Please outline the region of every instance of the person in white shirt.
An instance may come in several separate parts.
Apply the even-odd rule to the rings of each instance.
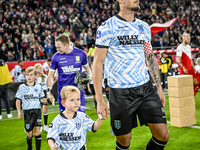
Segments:
[[[182,37],[183,41],[177,48],[176,56],[178,64],[179,64],[179,69],[180,75],[191,75],[193,76],[194,92],[194,96],[198,90],[198,89],[200,82],[200,76],[196,74],[196,71],[193,63],[191,50],[191,46],[189,45],[191,40],[190,34],[189,34],[185,32]]]
[[[21,72],[21,73],[18,77],[18,82],[25,82],[26,81],[25,70],[26,69],[22,69]]]
[[[43,64],[43,70],[46,75],[48,75],[49,67],[49,66],[51,62],[51,58],[46,59],[48,60]]]
[[[21,66],[23,66],[23,61],[22,60],[18,60],[18,66],[17,64],[14,68],[14,82],[18,82],[18,76],[20,75],[21,71]]]

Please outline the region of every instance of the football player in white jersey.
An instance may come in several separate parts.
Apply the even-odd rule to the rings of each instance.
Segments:
[[[84,113],[83,112],[79,112],[78,110],[80,106],[80,92],[78,88],[74,86],[64,86],[62,89],[60,94],[62,99],[61,103],[65,108],[65,110],[55,117],[50,126],[49,127],[47,138],[48,143],[51,149],[52,150],[85,150],[86,138],[87,130],[95,132],[97,130],[98,130],[102,123],[102,120],[98,118],[96,122],[94,121],[88,116]]]
[[[200,82],[200,75],[195,73],[196,71],[196,70],[193,63],[191,51],[190,40],[191,39],[189,34],[187,33],[183,33],[182,40],[183,38],[183,42],[177,47],[176,57],[177,55],[177,61],[179,65],[180,76],[181,75],[187,74],[189,75],[193,75],[194,91],[194,96],[198,90],[198,86]]]
[[[116,150],[128,150],[130,144],[132,128],[137,127],[137,115],[141,125],[148,125],[152,133],[152,137],[146,147],[146,150],[161,150],[165,148],[165,146],[169,139],[169,134],[164,108],[166,100],[160,82],[160,75],[158,63],[153,53],[151,43],[151,33],[149,25],[141,20],[135,18],[134,11],[138,11],[140,9],[139,4],[139,0],[115,0],[115,8],[119,13],[106,21],[98,28],[96,38],[94,59],[93,80],[96,93],[97,107],[97,113],[102,115],[102,119],[106,119],[108,116],[108,108],[103,98],[101,85],[102,79],[102,66],[105,59],[107,59],[106,64],[107,64],[109,93],[109,99],[111,119],[111,126],[113,134],[116,136]],[[149,75],[146,69],[145,59],[146,60],[148,68],[157,88],[158,92],[154,89],[152,84],[149,79]]]
[[[18,82],[25,82],[26,81],[25,70],[27,69],[23,68],[21,71],[21,73],[18,77]]]
[[[21,66],[23,66],[23,61],[22,60],[18,60],[18,64],[14,67],[14,82],[18,82],[18,76],[20,75],[21,71]]]
[[[27,142],[28,150],[32,150],[32,146],[33,128],[34,128],[35,141],[36,145],[36,150],[40,150],[41,144],[41,138],[40,127],[42,126],[41,113],[41,107],[40,103],[42,102],[46,103],[48,101],[43,97],[45,96],[44,94],[41,86],[35,83],[37,72],[35,67],[31,66],[32,67],[28,67],[25,72],[27,83],[21,84],[15,96],[16,98],[16,106],[18,114],[18,119],[22,119],[23,117],[21,110],[21,101],[22,103],[22,107],[24,114],[25,129],[27,133],[26,138]]]

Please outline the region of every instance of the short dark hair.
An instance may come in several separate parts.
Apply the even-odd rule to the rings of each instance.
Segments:
[[[50,62],[51,60],[51,58],[48,58],[47,61]]]
[[[21,72],[25,72],[26,69],[24,67],[21,71]]]
[[[18,65],[20,62],[24,62],[22,60],[18,60]]]

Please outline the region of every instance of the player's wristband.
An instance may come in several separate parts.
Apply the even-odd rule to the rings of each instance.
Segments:
[[[102,120],[102,115],[100,114],[98,114],[98,118]]]

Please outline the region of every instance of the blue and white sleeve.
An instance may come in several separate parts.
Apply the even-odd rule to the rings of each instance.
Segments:
[[[22,94],[21,90],[22,90],[20,86],[19,87],[19,88],[16,93],[15,98],[21,100],[22,100]]]
[[[111,40],[113,36],[112,32],[109,28],[109,26],[108,22],[104,22],[98,29],[96,35],[96,39],[95,46],[101,48],[108,48]]]
[[[58,135],[58,124],[56,123],[57,121],[57,117],[55,118],[54,119],[49,126],[49,128],[47,136],[47,141],[50,139],[54,140],[55,143]]]
[[[95,121],[92,120],[89,116],[85,114],[84,119],[84,125],[85,129],[91,131],[96,132],[93,130],[93,126],[95,122]]]

